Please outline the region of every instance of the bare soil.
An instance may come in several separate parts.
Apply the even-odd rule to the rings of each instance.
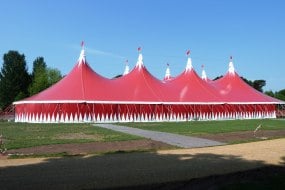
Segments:
[[[153,152],[136,153],[128,154],[110,154],[102,156],[81,156],[73,158],[39,158],[9,159],[5,156],[0,156],[0,180],[1,188],[6,189],[90,189],[158,189],[162,190],[179,189],[285,189],[284,179],[285,175],[285,138],[278,139],[230,145],[211,147],[187,149],[176,149],[168,150],[173,147],[163,143],[150,140],[139,140],[116,142],[99,142],[79,144],[69,144],[44,146],[14,150],[9,150],[8,153],[36,154],[44,154],[66,152],[69,154],[85,154],[99,152],[143,150],[155,149],[157,150]],[[262,131],[254,137],[252,132],[239,132],[204,136],[202,137],[225,142],[240,141],[256,138],[272,138],[284,136],[284,130],[280,131]],[[167,149],[167,150],[158,150],[157,149]]]
[[[236,187],[237,185],[249,183],[253,184],[255,188],[249,189],[284,189],[285,185],[284,180],[285,176],[284,172],[285,156],[285,138],[247,143],[210,147],[187,149],[159,150],[151,152],[124,154],[109,154],[102,156],[94,156],[90,155],[64,158],[38,158],[10,159],[0,160],[0,179],[1,189],[76,189],[158,189],[162,190],[177,189],[242,189],[248,185]]]
[[[245,142],[251,140],[263,140],[273,138],[285,137],[285,130],[260,130],[255,133],[252,131],[237,132],[225,133],[214,134],[202,135],[198,137],[217,141],[222,142],[228,143],[239,142]]]
[[[22,155],[36,155],[51,154],[64,153],[68,155],[83,155],[93,153],[119,152],[122,151],[138,151],[151,150],[168,149],[172,149],[176,147],[160,142],[147,139],[142,140],[121,141],[111,142],[97,142],[77,144],[57,144],[41,146],[28,148],[24,148],[12,150],[8,150],[5,155],[11,154]],[[224,133],[216,134],[204,135],[198,136],[202,138],[228,143],[237,142],[245,142],[251,140],[261,140],[273,138],[285,137],[285,130],[261,130],[254,134],[254,133],[250,131],[240,132]],[[59,138],[69,139],[86,138],[95,138],[92,136],[87,136],[84,134],[68,135],[56,137]],[[2,155],[0,159],[6,157]],[[85,135],[84,137],[81,135]]]
[[[96,142],[77,144],[59,144],[40,146],[28,148],[24,148],[12,150],[7,150],[6,155],[12,154],[21,155],[39,155],[48,154],[65,153],[68,155],[83,155],[93,153],[98,153],[128,151],[141,151],[148,150],[167,149],[174,148],[173,146],[160,142],[147,139],[141,140],[122,141],[108,142]]]

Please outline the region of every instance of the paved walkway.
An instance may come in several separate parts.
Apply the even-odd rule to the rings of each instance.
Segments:
[[[96,126],[113,130],[129,134],[140,136],[151,139],[153,140],[162,142],[179,147],[185,148],[204,147],[222,145],[224,145],[224,143],[219,142],[211,140],[194,137],[187,136],[169,133],[145,130],[129,127],[110,124],[96,124]]]

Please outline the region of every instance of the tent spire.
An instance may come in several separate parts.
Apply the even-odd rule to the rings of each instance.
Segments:
[[[82,41],[81,44],[81,50],[80,55],[78,61],[79,65],[83,63],[85,63],[85,54],[84,41]]]
[[[192,61],[190,57],[190,50],[187,50],[186,55],[188,58],[187,60],[186,71],[190,71],[193,67],[192,66]]]
[[[202,80],[203,80],[207,81],[207,77],[204,67],[204,65],[200,66],[202,67],[202,77],[201,75]]]
[[[140,47],[138,47],[138,52],[139,54],[136,66],[138,66],[140,69],[143,65],[143,57],[141,52],[142,48]]]
[[[234,75],[235,73],[235,71],[233,62],[233,58],[234,57],[230,56],[229,68],[228,71],[229,73]]]
[[[167,68],[165,74],[164,80],[169,80],[171,77],[169,65],[169,63],[167,63]]]
[[[125,63],[125,69],[123,75],[125,75],[129,73],[129,71],[128,60],[126,60]]]

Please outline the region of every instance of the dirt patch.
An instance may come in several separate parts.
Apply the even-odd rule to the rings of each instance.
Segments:
[[[13,159],[0,160],[0,181],[2,189],[109,189],[117,187],[120,189],[221,189],[230,189],[238,184],[246,182],[261,183],[267,182],[269,178],[273,177],[274,182],[277,176],[276,186],[269,185],[264,188],[247,188],[250,189],[284,189],[284,165],[285,139],[279,139],[223,146],[189,149],[164,150],[150,153],[112,154],[101,156],[87,156],[67,158],[39,158]],[[245,189],[243,188],[233,188],[236,189]]]
[[[5,155],[0,156],[0,159],[5,159],[7,154],[33,155],[50,154],[65,153],[69,155],[87,154],[94,153],[98,153],[120,151],[150,150],[166,149],[170,149],[174,148],[173,146],[160,142],[147,139],[143,139],[141,140],[120,141],[112,142],[96,142],[77,144],[58,144],[41,146],[28,148],[24,148],[12,150],[8,150]],[[237,132],[205,135],[198,136],[202,138],[228,143],[246,141],[255,139],[257,140],[270,138],[285,137],[285,130],[260,130],[254,135],[253,131]],[[70,134],[60,135],[55,138],[68,139],[99,139],[101,136],[93,135],[89,135],[81,133],[74,134]]]
[[[56,139],[62,139],[66,140],[67,138],[67,140],[72,139],[86,139],[95,140],[99,141],[103,139],[104,138],[100,135],[93,135],[95,134],[91,135],[82,133],[72,133],[68,134],[63,134],[57,135],[53,138]]]
[[[227,143],[238,142],[246,141],[256,139],[256,140],[260,140],[272,138],[284,137],[285,135],[285,130],[260,130],[255,133],[252,131],[237,132],[225,133],[216,134],[200,135],[199,137],[203,138]]]
[[[25,155],[42,154],[67,153],[69,155],[87,154],[92,153],[112,152],[115,151],[125,151],[142,150],[165,149],[173,148],[173,146],[160,142],[147,139],[146,139],[141,140],[122,141],[110,142],[96,142],[77,144],[62,144],[48,145],[28,148],[24,148],[12,150],[8,150],[6,154],[23,154]]]

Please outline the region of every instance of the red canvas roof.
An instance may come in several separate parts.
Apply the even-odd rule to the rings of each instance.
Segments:
[[[175,94],[174,98],[172,101],[180,102],[197,103],[218,103],[222,102],[217,92],[214,87],[209,84],[205,81],[200,78],[193,68],[191,58],[189,57],[187,61],[187,65],[185,70],[178,76],[169,81],[166,82],[167,85],[170,92]]]
[[[129,73],[119,78],[115,79],[113,79],[113,87],[112,92],[116,92],[116,101],[124,101],[128,102],[132,101],[137,102],[161,102],[165,101],[164,95],[163,92],[163,88],[164,84],[158,79],[151,75],[144,65],[143,63],[143,59],[142,54],[139,54],[138,62],[137,63],[134,69]]]
[[[77,63],[70,73],[57,83],[49,88],[33,96],[17,102],[14,104],[29,103],[61,103],[65,102],[70,103],[90,102],[109,103],[131,103],[158,104],[212,104],[235,103],[283,103],[278,100],[265,95],[255,90],[242,81],[234,69],[231,61],[229,72],[222,78],[216,81],[210,82],[201,79],[197,74],[193,68],[191,58],[188,57],[186,69],[178,76],[166,81],[162,81],[154,77],[146,68],[143,63],[143,58],[141,53],[139,54],[138,61],[134,69],[128,74],[128,66],[123,76],[116,79],[108,79],[98,74],[92,70],[86,61],[83,48],[81,52],[80,57]]]
[[[163,81],[173,80],[171,79],[175,78],[171,76],[170,71],[169,64],[167,64],[167,67],[164,78],[163,77]]]
[[[230,103],[281,103],[283,102],[279,100],[266,95],[256,90],[243,81],[237,73],[235,72],[232,60],[231,60],[229,64],[229,70],[226,74],[226,75],[219,79],[210,83],[216,87],[219,93],[224,101]]]
[[[203,80],[207,82],[211,82],[212,80],[208,78],[204,69],[204,67],[202,67],[202,77],[201,75],[202,80]]]
[[[60,81],[49,88],[35,95],[25,99],[20,102],[51,102],[55,101],[74,102],[83,102],[87,100],[108,100],[112,94],[106,94],[104,90],[108,85],[111,85],[110,79],[105,78],[93,71],[88,64],[85,59],[84,50],[82,50],[80,57],[77,63],[69,74],[67,75]]]

